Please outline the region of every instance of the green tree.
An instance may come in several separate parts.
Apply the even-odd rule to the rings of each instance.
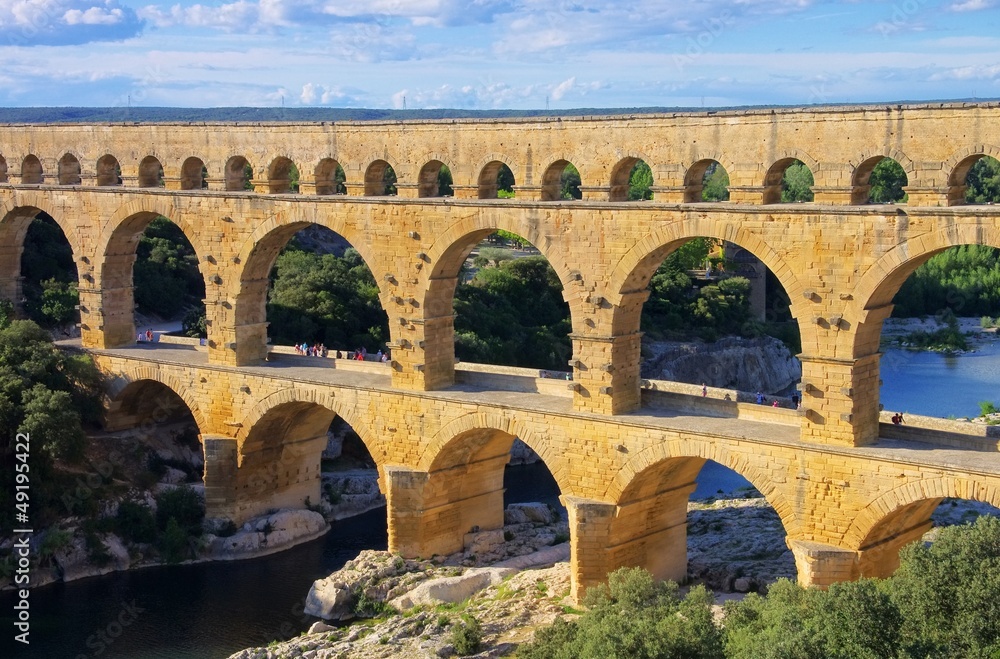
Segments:
[[[653,196],[652,188],[653,184],[653,179],[651,170],[649,166],[645,161],[639,160],[631,170],[629,180],[628,201],[645,200],[651,200]]]
[[[384,195],[396,195],[398,191],[396,186],[397,180],[397,176],[392,166],[387,164],[384,171],[383,178],[385,188]]]
[[[570,327],[568,307],[563,299],[561,281],[542,256],[501,261],[498,267],[481,268],[470,283],[458,285],[454,302],[457,358],[468,361],[551,369],[563,369],[572,351],[568,337]]]
[[[724,168],[717,162],[713,162],[706,169],[703,180],[702,201],[712,202],[729,201],[729,179],[728,174]]]
[[[534,642],[520,646],[517,657],[524,659],[723,659],[723,633],[714,621],[711,607],[714,597],[702,586],[693,587],[686,596],[682,596],[676,582],[655,582],[649,573],[639,568],[623,568],[608,574],[608,583],[588,590],[584,602],[588,610],[575,622],[564,623],[537,631]]]
[[[76,321],[78,314],[75,308],[79,303],[76,283],[77,272],[70,246],[61,229],[50,216],[43,213],[32,221],[25,236],[24,247],[21,259],[21,274],[23,278],[24,309],[29,318],[46,327],[51,327]]]
[[[903,284],[893,300],[894,304],[893,316],[908,317],[935,314],[946,308],[961,316],[995,315],[1000,306],[1000,250],[988,246],[968,245],[948,249],[934,256],[916,270]]]
[[[193,248],[178,226],[163,217],[158,217],[149,224],[141,237],[136,250],[136,261],[134,266],[135,298],[140,310],[167,318],[175,318],[187,308],[200,305],[205,295],[204,281],[198,266],[198,258]]]
[[[498,193],[498,198],[515,198],[515,193],[514,188],[515,182],[513,174],[509,167],[504,164],[499,167],[496,180]]]
[[[32,511],[38,511],[37,523],[41,524],[52,515],[63,492],[63,481],[53,475],[57,462],[79,460],[85,445],[84,423],[96,422],[100,408],[101,376],[88,355],[71,355],[55,348],[49,333],[31,320],[6,320],[0,323],[0,462],[9,466],[13,460],[13,447],[17,433],[29,433],[32,439],[29,466],[32,477]],[[11,468],[0,471],[0,525],[11,529],[13,507],[11,500],[15,470]]]
[[[205,513],[204,505],[197,493],[185,485],[159,493],[156,498],[157,507],[156,514],[157,524],[161,531],[165,531],[171,522],[176,523],[188,536],[200,536],[202,531],[202,523]]]
[[[582,193],[580,189],[581,179],[579,172],[572,163],[567,164],[560,177],[560,197],[565,200],[578,199],[582,199]]]
[[[826,591],[813,589],[807,590],[790,581],[781,579],[770,588],[766,598],[752,593],[742,601],[726,603],[726,656],[731,659],[885,659],[897,657],[902,620],[898,609],[876,580],[865,580],[836,584]]]
[[[886,584],[886,590],[903,615],[902,642],[908,657],[963,659],[992,659],[1000,655],[1000,519],[992,516],[980,516],[974,524],[941,529],[935,541],[929,545],[914,542],[900,552],[900,568]]]
[[[890,158],[883,158],[872,170],[869,180],[870,189],[869,196],[870,202],[876,204],[899,203],[905,203],[907,196],[903,189],[907,184],[907,177],[903,169],[898,162]]]
[[[441,196],[453,196],[453,178],[449,168],[445,165],[442,165],[438,173],[438,194]]]
[[[317,254],[303,251],[294,240],[277,259],[271,277],[272,285],[267,307],[272,340],[279,344],[297,344],[303,342],[321,342],[333,349],[351,350],[362,346],[373,350],[382,347],[389,337],[387,316],[380,306],[378,285],[356,249],[347,249],[342,258],[331,254]]]
[[[993,204],[1000,203],[1000,160],[987,156],[979,159],[968,172],[966,179],[966,202],[972,204]]]
[[[801,161],[796,160],[785,169],[782,181],[781,201],[785,203],[806,202],[812,202],[814,198],[812,190],[814,179],[811,170]]]

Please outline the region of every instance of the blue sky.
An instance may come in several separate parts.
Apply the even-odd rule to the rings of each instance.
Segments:
[[[294,106],[521,109],[592,107],[705,106],[832,103],[1000,97],[1000,0],[898,0],[888,1],[780,0],[633,0],[627,3],[595,0],[263,0],[148,2],[119,0],[0,0],[0,106],[237,106]]]

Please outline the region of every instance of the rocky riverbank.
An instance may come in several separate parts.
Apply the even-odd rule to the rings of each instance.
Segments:
[[[410,659],[454,656],[464,649],[464,656],[495,657],[512,654],[518,645],[531,639],[535,629],[551,624],[556,618],[577,616],[577,609],[569,597],[568,545],[559,541],[566,529],[564,516],[543,521],[551,509],[539,504],[507,508],[502,536],[510,541],[498,545],[501,531],[483,534],[482,546],[434,561],[412,561],[384,552],[367,551],[325,579],[315,582],[307,600],[307,612],[335,621],[363,618],[351,624],[317,622],[299,637],[235,653],[229,659],[277,659],[281,657],[306,657],[314,659]],[[767,585],[781,577],[796,578],[794,560],[785,543],[785,532],[776,513],[756,491],[746,490],[741,498],[693,501],[688,506],[688,581],[706,584],[722,601],[753,591],[765,592]],[[966,523],[981,514],[999,514],[995,508],[974,502],[946,501],[933,516],[936,524]],[[477,636],[480,644],[472,651],[467,643],[471,636]],[[524,521],[527,509],[537,521]],[[932,529],[924,539],[931,540],[937,532]]]

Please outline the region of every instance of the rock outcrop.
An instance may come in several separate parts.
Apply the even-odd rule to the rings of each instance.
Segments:
[[[769,394],[785,391],[801,378],[801,364],[781,341],[767,336],[749,339],[729,336],[713,343],[693,342],[689,343],[659,342],[644,344],[643,348],[654,355],[643,363],[641,375],[645,378],[667,380],[744,391],[763,391]]]
[[[228,537],[220,537],[206,533],[203,538],[207,548],[206,555],[212,560],[233,560],[272,553],[318,537],[327,531],[328,526],[322,514],[309,510],[283,510],[272,514],[252,519],[244,524],[236,533]]]

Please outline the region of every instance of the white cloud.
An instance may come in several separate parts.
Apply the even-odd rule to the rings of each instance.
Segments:
[[[576,77],[572,77],[558,84],[552,91],[550,95],[552,100],[559,101],[569,92],[573,89],[576,83]]]
[[[142,23],[132,9],[122,6],[115,0],[0,0],[0,45],[28,46],[81,44],[96,41],[118,40],[137,35],[142,30]]]
[[[949,10],[956,12],[965,12],[986,10],[991,8],[997,4],[995,0],[964,0],[966,1],[954,3],[949,6]]]

